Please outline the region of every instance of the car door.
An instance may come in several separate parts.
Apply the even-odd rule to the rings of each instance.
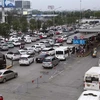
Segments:
[[[53,67],[55,64],[56,66],[56,61],[54,57],[52,60]]]
[[[8,80],[12,78],[12,72],[8,70],[9,71],[5,71],[4,73],[4,77],[7,79],[5,80]]]

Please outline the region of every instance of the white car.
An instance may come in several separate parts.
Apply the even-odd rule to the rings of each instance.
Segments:
[[[19,52],[15,52],[9,51],[6,55],[7,60],[8,59],[15,60],[19,60],[20,58],[20,53]]]
[[[41,51],[41,47],[38,45],[35,45],[31,46],[35,51],[36,52],[40,52]]]
[[[33,55],[21,55],[19,62],[20,67],[22,65],[29,65],[34,62],[34,58]]]
[[[54,55],[55,53],[55,49],[51,48],[43,48],[41,52],[41,53],[45,53],[49,55]]]
[[[23,49],[27,51],[27,54],[31,55],[29,54],[35,54],[35,50],[31,47],[27,47]]]
[[[42,49],[46,47],[44,43],[37,43],[36,45],[40,46],[41,48]]]
[[[13,41],[14,46],[20,46],[21,44],[21,42],[19,41],[15,41],[14,43]]]
[[[68,38],[66,41],[67,44],[72,44],[73,39],[72,38]]]
[[[21,54],[19,55],[23,55],[27,54],[27,50],[21,49],[17,51]]]

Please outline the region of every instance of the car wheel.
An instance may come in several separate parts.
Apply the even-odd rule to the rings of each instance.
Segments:
[[[5,83],[6,81],[5,77],[2,82]]]
[[[15,78],[19,75],[17,74],[15,74],[14,77]]]

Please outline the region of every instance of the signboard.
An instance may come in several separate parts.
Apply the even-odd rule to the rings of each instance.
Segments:
[[[77,39],[77,36],[74,36],[74,39]]]
[[[85,40],[79,39],[73,39],[73,44],[85,44]]]
[[[14,7],[15,7],[15,0],[4,0],[4,7],[9,7],[7,8]]]
[[[80,35],[80,39],[84,39],[84,38],[83,34],[81,37]]]

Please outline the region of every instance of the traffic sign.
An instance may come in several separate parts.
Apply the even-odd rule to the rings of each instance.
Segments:
[[[74,36],[74,39],[77,39],[77,36]]]
[[[84,38],[83,34],[81,37],[80,35],[80,39],[84,39]]]
[[[85,44],[85,40],[79,39],[73,39],[73,44]]]

